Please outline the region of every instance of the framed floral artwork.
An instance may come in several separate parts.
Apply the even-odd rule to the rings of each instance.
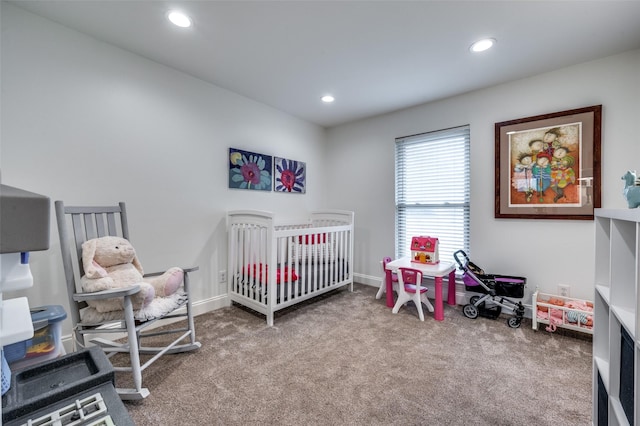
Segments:
[[[306,163],[300,161],[285,159],[286,158],[275,157],[274,186],[276,192],[283,192],[303,194],[306,192]]]
[[[233,148],[229,148],[229,188],[255,190],[271,191],[272,185],[272,169],[273,157],[266,155]]]
[[[501,218],[593,220],[594,208],[600,207],[601,199],[600,186],[601,125],[602,105],[588,107],[495,123],[495,218]]]

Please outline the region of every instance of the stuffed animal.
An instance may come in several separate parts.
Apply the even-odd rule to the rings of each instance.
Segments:
[[[84,292],[93,292],[126,287],[136,284],[140,285],[141,291],[132,297],[135,310],[146,307],[157,297],[164,297],[175,293],[182,283],[184,275],[183,270],[177,267],[172,267],[161,275],[143,279],[143,269],[130,242],[123,238],[108,236],[86,241],[82,246],[82,259],[85,275],[81,277],[81,284]],[[100,313],[123,310],[123,300],[119,298],[88,301],[88,304]]]

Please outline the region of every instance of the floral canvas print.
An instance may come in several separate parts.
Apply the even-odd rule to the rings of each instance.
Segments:
[[[266,155],[251,152],[232,148],[229,148],[229,188],[271,191],[272,181],[272,167],[273,157]]]
[[[280,192],[298,193],[302,194],[306,192],[306,163],[299,161],[291,160],[279,157],[275,157],[274,183],[275,191]]]

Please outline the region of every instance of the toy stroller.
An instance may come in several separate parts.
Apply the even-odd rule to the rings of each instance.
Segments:
[[[526,278],[512,276],[487,274],[480,268],[470,261],[466,253],[461,250],[454,252],[454,257],[459,267],[463,272],[463,281],[467,291],[485,294],[481,296],[475,295],[470,298],[470,303],[463,306],[463,314],[470,319],[474,319],[481,315],[488,318],[495,319],[501,314],[503,308],[513,312],[514,316],[508,319],[507,324],[512,328],[519,328],[525,311],[524,305],[520,301],[514,302],[507,297],[520,298],[524,297],[524,288],[526,284]]]

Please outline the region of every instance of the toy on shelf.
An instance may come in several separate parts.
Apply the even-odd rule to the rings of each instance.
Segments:
[[[627,202],[629,208],[637,208],[640,204],[640,185],[636,176],[636,171],[628,171],[620,178],[625,181],[625,185],[623,190],[623,194]]]
[[[411,247],[411,258],[412,262],[424,264],[439,264],[439,252],[438,247],[439,243],[438,238],[427,236],[417,236],[412,238]]]

